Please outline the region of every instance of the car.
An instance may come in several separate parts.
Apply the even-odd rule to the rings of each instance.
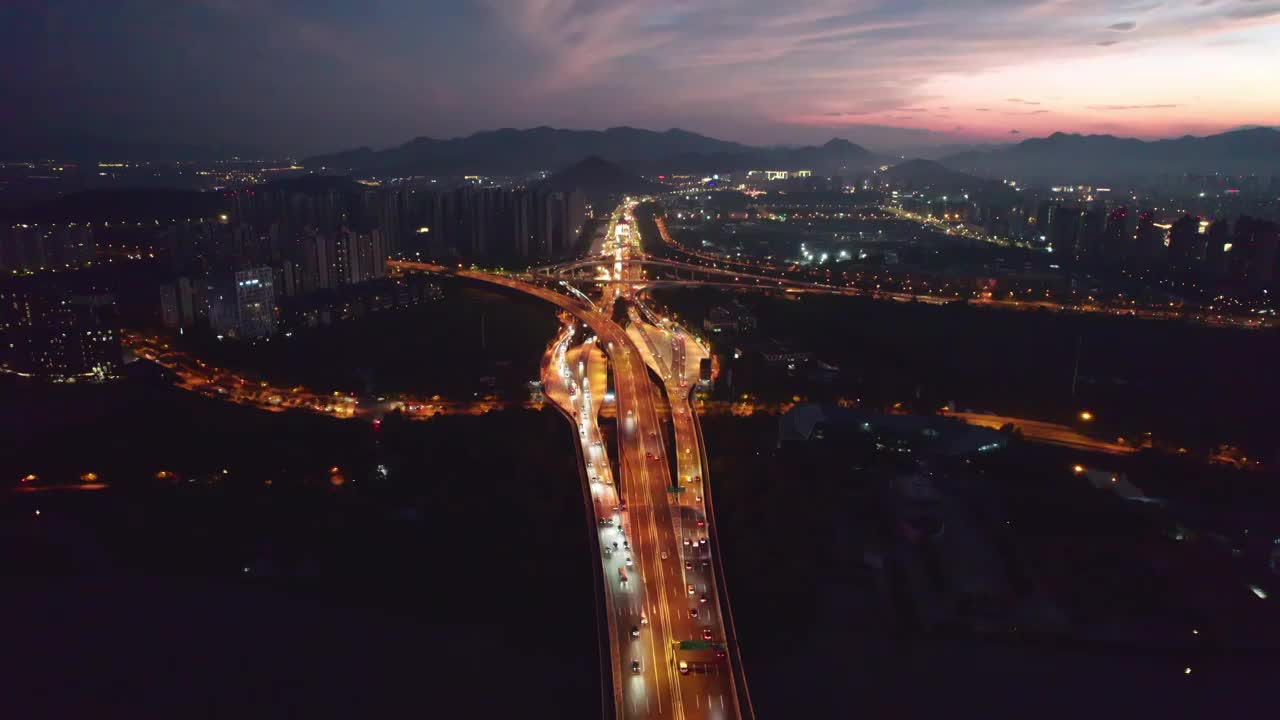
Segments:
[[[696,591],[694,585],[692,584],[688,584],[687,587],[687,592],[690,596],[694,595]]]
[[[706,603],[709,601],[708,594],[704,592],[700,596],[700,602],[702,603]]]
[[[697,503],[701,503],[702,499],[700,495],[696,495],[695,498],[695,502]]]
[[[603,546],[603,553],[604,557],[609,558],[612,556],[612,548],[608,546]]]
[[[689,674],[690,670],[689,666],[687,662],[683,660],[680,660],[678,666],[680,674],[685,675]]]
[[[705,521],[701,518],[700,517],[697,521],[697,526],[700,527],[705,527]]]
[[[639,626],[631,626],[630,633],[632,638],[638,638],[640,634]]]
[[[657,435],[656,431],[650,431],[649,436],[654,439],[656,439]]]
[[[709,560],[703,560],[702,563],[702,568],[707,569],[710,565]]]
[[[712,641],[713,637],[712,631],[708,628],[703,630],[702,636],[703,640],[708,641]]]
[[[629,554],[625,559],[625,564],[629,567],[633,566],[633,561],[631,556]]]
[[[691,618],[697,618],[699,615],[697,607],[693,607],[689,609],[689,614]]]
[[[686,561],[685,564],[685,568],[688,572],[693,570],[693,563],[690,561]]]
[[[686,537],[686,538],[683,539],[683,543],[686,547],[691,545],[691,543],[690,539]]]
[[[663,560],[667,560],[668,558],[668,554],[666,551],[662,551],[661,554],[661,559]]]
[[[641,614],[640,618],[640,622],[642,626],[647,625],[648,623],[647,617],[645,614]]]
[[[639,660],[633,660],[631,664],[631,668],[633,673],[638,674],[642,672],[642,668],[641,664]]]
[[[621,510],[625,511],[627,508],[627,504],[625,500],[620,501],[620,506]]]

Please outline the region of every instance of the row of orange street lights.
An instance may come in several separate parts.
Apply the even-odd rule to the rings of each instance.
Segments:
[[[329,467],[327,474],[331,484],[339,486],[345,483],[345,477],[338,466]],[[98,487],[105,487],[105,485],[98,485],[99,475],[94,472],[86,472],[79,475],[79,480],[86,485],[94,485]],[[152,476],[158,481],[169,481],[178,480],[179,476],[175,473],[167,470],[159,470]],[[40,481],[40,475],[33,473],[29,473],[19,477],[20,485],[30,487]],[[220,472],[224,475],[229,475],[229,470],[224,469]],[[266,484],[271,485],[271,481],[267,479]]]

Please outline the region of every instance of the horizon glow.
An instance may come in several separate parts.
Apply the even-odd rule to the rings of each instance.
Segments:
[[[448,137],[501,127],[678,127],[721,138],[759,144],[816,143],[838,135],[877,149],[982,141],[1012,141],[1062,131],[1148,138],[1214,133],[1249,125],[1280,124],[1280,0],[914,0],[695,0],[332,0],[211,0],[116,7],[89,0],[46,0],[11,4],[0,11],[0,52],[13,71],[0,78],[10,126],[20,133],[55,128],[130,138],[203,143],[241,143],[304,152],[393,145],[420,135]]]

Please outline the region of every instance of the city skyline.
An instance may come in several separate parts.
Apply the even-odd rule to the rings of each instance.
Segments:
[[[15,717],[553,717],[652,720],[1043,714],[1249,715],[1272,699],[1280,638],[1280,458],[1275,419],[1280,373],[1280,0],[13,0],[0,10],[0,380],[3,615],[17,619],[5,668]]]
[[[1064,0],[897,4],[810,2],[780,8],[761,2],[651,3],[562,0],[516,3],[335,2],[322,7],[289,1],[202,0],[165,7],[106,8],[77,0],[15,4],[1,11],[6,62],[23,71],[7,74],[0,91],[12,99],[10,123],[16,137],[52,131],[79,132],[130,139],[246,146],[284,153],[323,152],[364,145],[387,147],[416,136],[453,137],[498,127],[678,127],[752,144],[802,144],[837,136],[886,150],[965,142],[1011,142],[1061,131],[1153,138],[1220,132],[1244,126],[1280,124],[1280,98],[1268,87],[1280,64],[1266,49],[1280,40],[1280,3],[1266,0],[1107,3]]]

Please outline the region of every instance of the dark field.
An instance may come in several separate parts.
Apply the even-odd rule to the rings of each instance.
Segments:
[[[900,402],[927,413],[953,401],[957,407],[1069,423],[1082,408],[1097,416],[1092,430],[1106,438],[1152,432],[1158,442],[1200,449],[1231,442],[1276,461],[1275,399],[1280,397],[1280,335],[1272,331],[1248,331],[1122,318],[986,310],[959,306],[940,307],[849,298],[809,296],[795,301],[742,293],[736,297],[758,318],[758,332],[738,340],[711,336],[715,351],[733,374],[733,388],[722,382],[717,393],[752,393],[767,399],[797,395],[818,399],[844,396],[879,406]],[[749,352],[732,361],[734,346],[748,350],[763,338],[776,338],[840,369],[829,381],[811,378],[805,366],[792,373],[763,364]],[[733,297],[720,291],[656,290],[655,297],[681,314],[691,326],[700,326],[708,308]],[[1076,396],[1072,396],[1072,377],[1078,346],[1080,351]]]
[[[118,386],[57,388],[52,398],[6,392],[4,432],[11,440],[0,459],[8,475],[0,508],[0,556],[7,651],[0,666],[9,717],[336,717],[450,716],[501,717],[534,708],[554,708],[561,717],[598,717],[601,697],[589,538],[570,432],[558,414],[526,411],[408,423],[388,420],[376,435],[368,424],[250,410],[167,388]],[[19,473],[40,472],[46,483],[91,470],[112,487],[94,491],[13,492]],[[179,476],[177,481],[152,478],[162,468]],[[339,466],[342,485],[335,486],[329,467]]]
[[[1030,717],[1157,715],[1164,717],[1242,716],[1269,702],[1271,679],[1280,669],[1280,629],[1274,609],[1250,596],[1239,581],[1221,584],[1232,572],[1229,559],[1206,538],[1177,543],[1161,533],[1174,524],[1165,514],[1151,515],[1083,485],[1065,469],[1072,462],[1103,462],[1080,454],[1030,447],[1014,448],[984,468],[981,494],[1012,522],[1006,553],[1031,585],[1066,586],[1072,590],[1051,595],[1070,621],[1066,634],[982,637],[959,631],[920,632],[896,606],[893,593],[863,555],[882,546],[893,531],[877,510],[875,474],[855,467],[866,461],[840,447],[828,453],[776,449],[776,420],[758,417],[704,419],[723,558],[747,677],[759,717],[789,717],[798,706],[810,717],[938,717],[963,707],[965,716]],[[1189,629],[1155,642],[1120,641],[1116,628],[1151,623]],[[1206,608],[1186,587],[1204,587],[1211,577],[1214,596]],[[1269,649],[1238,650],[1235,645],[1242,636],[1251,647],[1269,641]],[[1224,611],[1228,599],[1251,610],[1250,614]],[[1153,547],[1161,558],[1159,570],[1151,562]],[[1215,563],[1208,571],[1199,561],[1207,556]]]

